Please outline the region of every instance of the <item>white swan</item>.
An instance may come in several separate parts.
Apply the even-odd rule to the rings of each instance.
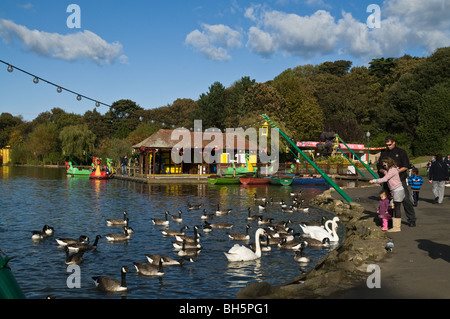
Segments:
[[[301,228],[304,233],[309,235],[310,237],[318,240],[321,241],[325,238],[327,238],[332,242],[338,242],[339,240],[339,236],[338,236],[336,231],[337,227],[337,223],[340,219],[338,217],[335,217],[331,220],[329,220],[325,222],[325,229],[320,226],[307,226],[303,224],[299,224]]]
[[[255,239],[256,247],[255,251],[254,251],[247,247],[237,244],[234,245],[228,252],[229,253],[224,253],[228,261],[248,261],[258,259],[261,257],[260,235],[264,234],[266,230],[259,228],[255,233]]]

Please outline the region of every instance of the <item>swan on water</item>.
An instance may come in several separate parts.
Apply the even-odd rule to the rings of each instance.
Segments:
[[[303,232],[308,235],[312,238],[322,241],[325,238],[329,238],[330,242],[338,242],[339,240],[339,236],[338,236],[336,231],[337,227],[337,221],[339,221],[339,217],[335,217],[331,220],[327,220],[325,224],[325,228],[319,227],[321,226],[307,226],[303,224],[299,224]]]
[[[261,257],[261,250],[260,235],[265,234],[265,229],[259,228],[255,233],[255,243],[256,247],[255,251],[254,251],[247,247],[237,244],[234,245],[229,251],[224,253],[228,261],[248,261],[258,259]]]

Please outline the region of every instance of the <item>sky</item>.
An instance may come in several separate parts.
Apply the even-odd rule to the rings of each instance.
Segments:
[[[114,0],[0,0],[0,60],[60,86],[102,103],[96,110],[102,114],[106,113],[112,103],[121,99],[130,99],[146,110],[172,104],[178,98],[198,99],[216,81],[228,87],[246,75],[260,83],[271,80],[286,69],[308,64],[316,65],[326,61],[349,60],[356,66],[367,66],[373,58],[411,56],[427,57],[440,47],[450,46],[450,0],[368,0],[335,1],[331,0],[277,0],[255,1],[223,0],[122,1]],[[42,81],[35,84],[32,77],[17,70],[8,73],[6,64],[0,63],[0,113],[6,112],[30,122],[41,113],[58,107],[69,113],[83,114],[95,108],[95,103],[88,99],[77,100],[75,95],[66,91],[57,94],[55,87]]]

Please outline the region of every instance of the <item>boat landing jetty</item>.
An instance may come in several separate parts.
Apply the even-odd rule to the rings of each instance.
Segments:
[[[380,268],[380,288],[368,288],[367,283],[363,282],[356,287],[334,293],[330,298],[357,299],[450,299],[450,188],[446,186],[444,199],[442,204],[435,204],[431,184],[425,178],[420,193],[418,205],[415,209],[417,227],[409,227],[406,223],[406,218],[402,206],[402,221],[401,232],[386,233],[392,240],[394,244],[393,251],[388,253],[382,260],[377,263]],[[379,186],[346,189],[347,194],[363,206],[366,212],[375,218],[379,199]],[[343,199],[337,192],[332,191],[331,195],[336,199]]]

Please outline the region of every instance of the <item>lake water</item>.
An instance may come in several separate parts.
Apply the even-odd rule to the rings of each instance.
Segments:
[[[25,167],[0,167],[0,248],[9,256],[14,258],[9,264],[18,283],[27,298],[40,300],[51,294],[59,299],[72,298],[114,298],[147,299],[211,298],[216,299],[235,298],[237,292],[250,283],[256,281],[265,281],[274,285],[279,285],[294,278],[312,267],[329,252],[329,248],[306,247],[305,252],[312,260],[307,266],[300,266],[293,258],[295,253],[272,246],[271,252],[264,252],[261,259],[249,262],[228,262],[224,254],[236,243],[228,238],[227,231],[244,233],[247,222],[247,208],[252,207],[253,213],[258,213],[254,200],[255,195],[291,202],[290,193],[301,191],[306,201],[322,192],[324,188],[303,188],[299,185],[285,186],[254,186],[232,185],[224,186],[204,184],[186,185],[161,185],[143,184],[113,179],[106,181],[91,180],[85,177],[67,177],[64,169]],[[233,223],[232,230],[215,229],[210,233],[203,233],[200,229],[202,250],[194,263],[186,263],[182,266],[167,266],[163,277],[146,277],[136,273],[133,262],[147,262],[145,254],[162,254],[178,258],[172,244],[175,239],[161,235],[162,226],[153,226],[151,218],[163,218],[166,210],[173,214],[182,210],[183,223],[170,222],[169,229],[179,229],[186,224],[189,228],[185,234],[193,235],[193,225],[201,225],[202,210],[188,210],[188,204],[201,203],[209,213],[215,212],[218,203],[221,208],[232,208],[232,214],[214,217],[210,222]],[[112,243],[101,237],[97,250],[84,253],[84,261],[80,266],[80,287],[68,288],[68,281],[74,273],[65,264],[65,251],[53,240],[58,237],[78,238],[81,234],[89,236],[92,244],[97,234],[119,233],[121,228],[107,226],[105,220],[109,218],[123,218],[123,211],[127,211],[130,225],[135,231],[128,242]],[[105,275],[120,279],[120,269],[125,264],[132,272],[127,274],[128,292],[107,295],[97,290],[92,280],[92,276]],[[274,221],[291,220],[290,227],[300,233],[299,223],[320,219],[321,215],[315,212],[290,214],[282,213],[279,205],[272,205],[263,213],[264,217],[272,217]],[[55,228],[55,235],[36,243],[31,238],[32,230],[41,230],[45,223]],[[252,221],[250,231],[252,242],[258,225],[256,221]]]

